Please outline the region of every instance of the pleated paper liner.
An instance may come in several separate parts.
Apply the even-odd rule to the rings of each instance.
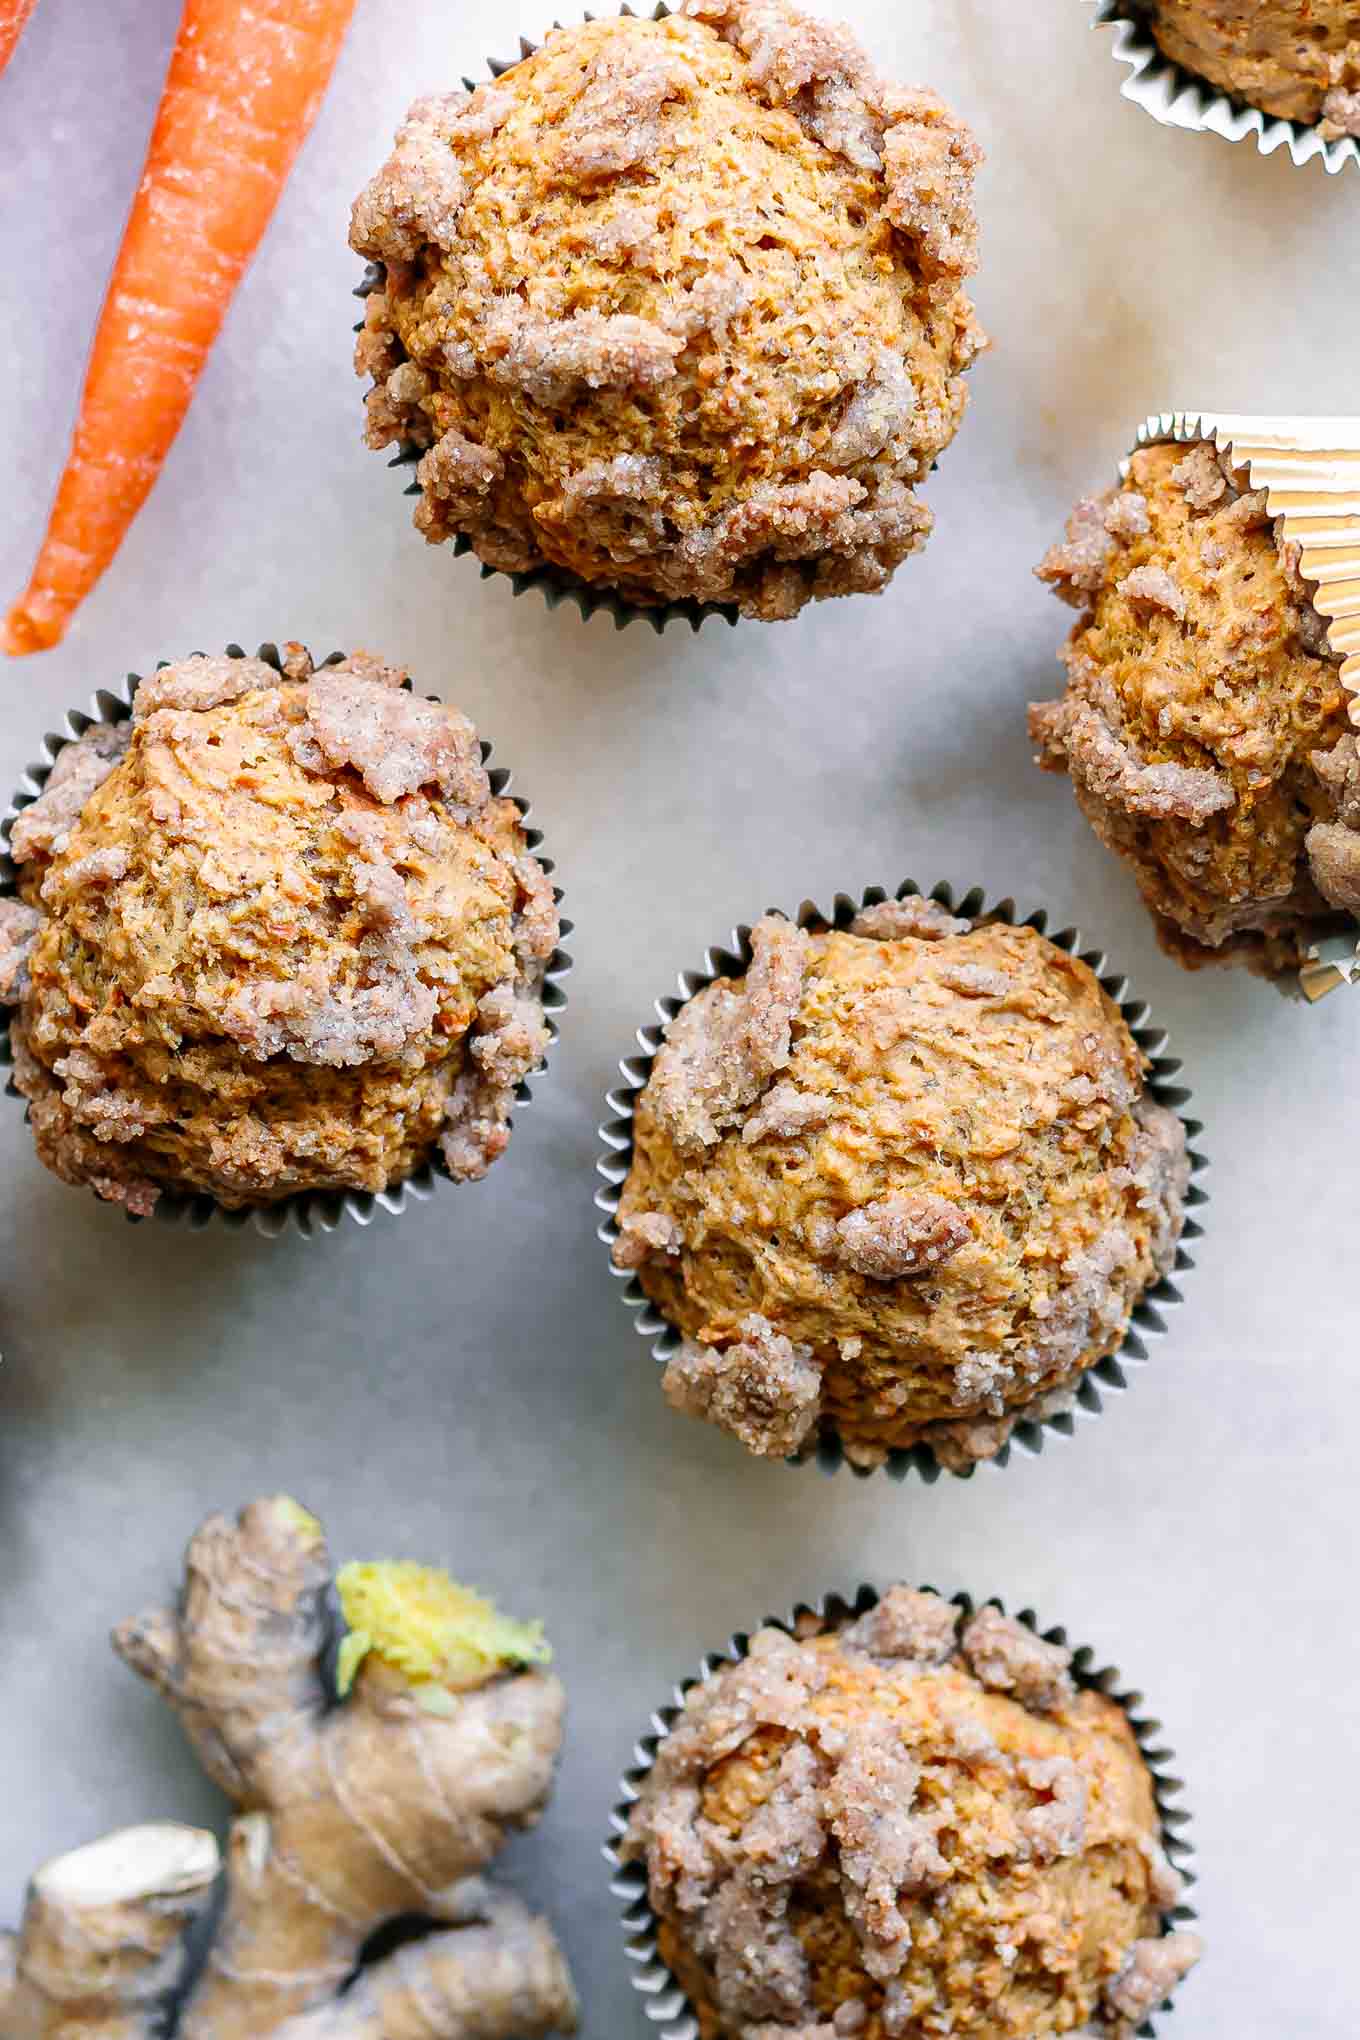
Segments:
[[[1096,8],[1091,27],[1113,29],[1111,52],[1116,61],[1128,67],[1129,75],[1121,85],[1121,93],[1166,126],[1214,134],[1231,142],[1254,139],[1261,154],[1270,155],[1282,149],[1299,165],[1318,158],[1327,172],[1334,175],[1349,163],[1360,163],[1360,141],[1352,136],[1327,139],[1318,127],[1268,114],[1226,93],[1201,76],[1183,69],[1164,54],[1151,32],[1146,11],[1134,0],[1083,0]]]
[[[623,1907],[622,1922],[634,1988],[642,1998],[647,2018],[659,2028],[657,2040],[700,2040],[700,2024],[691,2003],[659,1952],[657,1917],[650,1904],[645,1865],[622,1862],[620,1849],[632,1809],[651,1770],[659,1746],[681,1713],[687,1692],[748,1655],[750,1635],[738,1631],[723,1650],[706,1654],[697,1674],[674,1688],[669,1702],[652,1715],[647,1732],[635,1746],[633,1766],[620,1779],[618,1800],[610,1816],[611,1835],[602,1852],[613,1874],[610,1890]],[[1162,1723],[1146,1713],[1143,1693],[1127,1688],[1116,1667],[1099,1665],[1094,1649],[1085,1645],[1075,1649],[1071,1674],[1079,1688],[1103,1693],[1123,1710],[1153,1781],[1163,1849],[1185,1884],[1181,1900],[1162,1917],[1166,1932],[1187,1925],[1197,1917],[1187,1898],[1196,1882],[1194,1847],[1188,1835],[1190,1813],[1176,1804],[1186,1788],[1175,1772],[1175,1752],[1165,1743]],[[843,1626],[877,1605],[881,1594],[865,1584],[852,1596],[832,1593],[811,1604],[800,1603],[787,1618],[767,1618],[764,1624],[794,1636],[811,1618],[824,1629]],[[1043,1640],[1070,1648],[1064,1627],[1041,1629],[1033,1610],[1026,1608],[1016,1618]],[[979,1604],[962,1591],[949,1597],[967,1618],[981,1604],[1007,1612],[997,1596]],[[1156,2036],[1158,2026],[1150,2019],[1138,2028],[1139,2035]],[[1156,2017],[1164,2020],[1170,2008],[1165,2006]]]
[[[331,1233],[347,1218],[365,1228],[381,1210],[396,1216],[453,1182],[441,1160],[427,1162],[407,1178],[379,1192],[352,1190],[298,1192],[266,1205],[227,1209],[211,1197],[162,1191],[153,1213],[156,1220],[200,1230],[212,1222],[237,1231],[249,1225],[271,1239],[290,1229],[305,1237]],[[142,675],[129,673],[121,687],[97,691],[88,712],[70,710],[62,729],[44,737],[44,757],[29,766],[0,822],[0,897],[17,894],[17,869],[6,851],[14,821],[40,794],[61,751],[96,724],[113,726],[129,720]],[[545,1018],[553,1041],[559,1032],[555,1016],[567,1004],[562,982],[572,966],[572,958],[560,946],[548,963],[544,989]],[[480,748],[494,795],[510,793],[510,770],[490,766],[492,746],[483,739]],[[0,1067],[8,1069],[13,1063],[9,1021],[14,1008],[0,1005]],[[527,826],[526,841],[547,874],[555,869],[552,858],[541,854],[542,831]],[[261,644],[254,656],[281,672],[283,664],[276,644]],[[522,1082],[515,1096],[520,1107],[530,1104],[533,1092]],[[225,647],[228,658],[249,656],[239,644]],[[318,664],[333,665],[346,656],[337,650]],[[527,822],[529,802],[511,794]],[[8,1096],[20,1096],[11,1077],[6,1084]],[[570,934],[572,923],[563,919],[561,933]],[[141,1223],[131,1213],[128,1222]],[[553,888],[560,904],[561,890]]]
[[[564,603],[576,607],[584,620],[600,613],[610,616],[619,630],[634,622],[647,622],[659,636],[671,624],[684,623],[697,633],[707,618],[718,618],[733,626],[740,616],[736,605],[705,604],[692,600],[647,606],[630,604],[613,590],[590,582],[550,562],[523,572],[510,573],[478,561],[481,579],[507,579],[516,598],[531,590],[542,595],[551,611]],[[521,36],[517,57],[485,60],[491,79],[499,79],[537,51],[542,43]],[[426,449],[405,443],[388,463],[392,468],[405,469],[418,463]],[[385,277],[382,263],[370,263],[354,295],[364,299]],[[474,552],[470,539],[459,533],[449,544],[455,558]],[[676,11],[662,0],[642,18],[661,21]],[[422,493],[419,484],[413,480],[404,493],[415,498]],[[616,11],[622,16],[635,19],[635,10],[625,3]],[[466,76],[462,81],[468,91],[476,90],[477,80]],[[587,23],[599,17],[587,12],[581,17]],[[560,29],[564,23],[555,20],[552,27]]]
[[[960,1470],[945,1466],[928,1443],[891,1450],[881,1468],[854,1465],[834,1432],[823,1432],[786,1464],[815,1464],[828,1476],[845,1466],[860,1479],[882,1470],[896,1481],[913,1474],[930,1484],[943,1473],[970,1480],[978,1467],[1004,1468],[1015,1451],[1038,1456],[1048,1440],[1072,1438],[1079,1424],[1100,1415],[1108,1398],[1127,1389],[1130,1373],[1148,1359],[1147,1341],[1166,1333],[1165,1311],[1183,1301],[1177,1281],[1166,1277],[1144,1292],[1118,1351],[1089,1367],[1072,1390],[1070,1406],[1046,1414],[1042,1397],[995,1455]],[[981,887],[960,894],[948,883],[936,884],[926,896],[959,917],[1030,927],[1090,967],[1121,1013],[1147,1063],[1146,1095],[1176,1112],[1186,1130],[1191,1172],[1184,1226],[1172,1274],[1177,1278],[1195,1266],[1187,1247],[1203,1234],[1196,1213],[1208,1200],[1199,1179],[1208,1163],[1194,1145],[1203,1125],[1184,1113],[1192,1094],[1178,1080],[1182,1064],[1167,1052],[1167,1033],[1150,1021],[1147,1001],[1131,996],[1126,977],[1111,971],[1103,951],[1085,949],[1078,928],[1049,931],[1047,911],[1040,909],[1022,917],[1009,897],[990,906]],[[709,949],[699,969],[680,973],[680,993],[656,1000],[657,1023],[638,1030],[640,1053],[619,1064],[625,1084],[607,1095],[610,1118],[598,1129],[606,1148],[595,1166],[603,1182],[593,1201],[603,1216],[596,1233],[608,1252],[618,1235],[617,1212],[633,1155],[633,1118],[668,1023],[693,994],[720,977],[743,975],[751,960],[750,929],[744,924],[733,931],[728,946]],[[615,1267],[611,1257],[606,1263],[656,1364],[663,1369],[682,1342],[681,1333],[646,1295],[635,1273]],[[857,899],[838,893],[829,916],[806,900],[795,917],[799,927],[846,929],[860,910],[891,897],[883,888],[870,887]],[[906,880],[892,897],[917,896],[922,888]]]
[[[1148,445],[1206,440],[1247,471],[1253,488],[1265,490],[1271,517],[1281,521],[1284,537],[1300,547],[1300,571],[1313,587],[1313,604],[1326,623],[1329,644],[1341,663],[1339,680],[1350,698],[1349,719],[1360,729],[1360,418],[1249,416],[1189,410],[1151,414],[1139,428],[1131,454]],[[1360,982],[1360,925],[1354,931],[1332,934],[1315,944],[1298,976],[1298,990],[1312,1003],[1344,984]],[[1121,475],[1128,475],[1128,460],[1121,464]]]

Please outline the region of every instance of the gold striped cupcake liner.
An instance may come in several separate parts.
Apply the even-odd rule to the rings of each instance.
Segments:
[[[1188,1249],[1204,1232],[1198,1216],[1209,1199],[1201,1179],[1210,1164],[1196,1144],[1203,1122],[1187,1115],[1192,1093],[1181,1083],[1182,1061],[1169,1053],[1167,1032],[1152,1022],[1147,1001],[1132,994],[1127,976],[1111,969],[1104,951],[1086,948],[1079,928],[1050,929],[1046,909],[1021,915],[1013,898],[991,903],[980,886],[964,891],[941,881],[924,896],[963,918],[1029,927],[1089,967],[1120,1012],[1145,1061],[1147,1096],[1176,1112],[1185,1130],[1190,1171],[1183,1227],[1171,1275],[1150,1286],[1135,1306],[1124,1338],[1117,1351],[1088,1367],[1057,1409],[1049,1396],[1020,1413],[1009,1438],[994,1455],[961,1468],[946,1466],[928,1443],[890,1450],[880,1468],[854,1464],[834,1430],[821,1432],[787,1463],[834,1475],[844,1467],[861,1480],[881,1471],[899,1482],[913,1475],[932,1485],[943,1473],[969,1481],[980,1467],[1004,1469],[1015,1452],[1039,1456],[1048,1440],[1073,1438],[1078,1425],[1100,1416],[1108,1399],[1128,1389],[1130,1373],[1149,1359],[1147,1341],[1168,1332],[1164,1312],[1184,1300],[1177,1282],[1196,1265]],[[727,944],[708,949],[700,969],[679,973],[679,994],[655,1000],[656,1023],[637,1030],[640,1052],[618,1064],[625,1083],[606,1094],[609,1116],[597,1131],[605,1147],[596,1162],[595,1207],[602,1215],[596,1232],[637,1334],[649,1342],[652,1360],[663,1370],[682,1343],[682,1334],[647,1296],[636,1274],[616,1267],[609,1252],[618,1236],[617,1211],[633,1158],[633,1117],[669,1023],[689,999],[719,977],[743,976],[752,957],[749,925],[734,929]],[[845,929],[863,908],[923,893],[916,881],[906,880],[891,895],[882,887],[869,887],[857,898],[837,893],[829,915],[809,899],[796,911],[796,925],[814,930]]]
[[[1164,54],[1151,32],[1147,10],[1136,0],[1084,0],[1084,5],[1096,7],[1090,26],[1112,29],[1111,55],[1129,70],[1120,93],[1165,126],[1214,134],[1230,142],[1253,140],[1264,156],[1284,150],[1297,166],[1317,158],[1329,174],[1339,173],[1347,164],[1360,163],[1360,140],[1351,136],[1327,138],[1317,126],[1269,115],[1227,94],[1201,76],[1183,69]]]
[[[1341,660],[1340,681],[1349,696],[1350,722],[1360,729],[1360,418],[1253,416],[1189,410],[1152,414],[1144,421],[1119,472],[1126,477],[1132,454],[1149,445],[1206,441],[1247,471],[1253,489],[1264,489],[1271,518],[1279,520],[1284,538],[1300,547],[1300,571],[1313,587],[1313,604],[1325,621],[1331,650]],[[1298,990],[1312,1003],[1344,984],[1360,983],[1360,929],[1327,936],[1312,946],[1298,978]]]
[[[622,1924],[633,1987],[642,1999],[647,2018],[658,2028],[657,2040],[702,2040],[696,2011],[659,1951],[657,1917],[650,1903],[645,1865],[623,1862],[621,1848],[631,1815],[661,1745],[682,1713],[687,1693],[748,1656],[751,1634],[738,1631],[723,1649],[705,1655],[696,1674],[673,1687],[670,1701],[652,1715],[646,1732],[634,1746],[632,1766],[621,1777],[603,1855],[611,1873],[610,1892],[622,1906]],[[1163,1914],[1164,1933],[1187,1926],[1198,1917],[1188,1898],[1198,1880],[1188,1810],[1177,1804],[1186,1790],[1161,1721],[1147,1713],[1143,1692],[1128,1688],[1118,1668],[1101,1664],[1092,1646],[1073,1647],[1065,1627],[1042,1628],[1033,1609],[1022,1608],[1016,1619],[1044,1641],[1073,1650],[1072,1675],[1079,1689],[1100,1692],[1123,1710],[1153,1782],[1163,1850],[1184,1884],[1180,1900]],[[790,1636],[844,1626],[877,1606],[882,1595],[865,1583],[853,1595],[833,1592],[812,1603],[798,1603],[788,1617],[767,1617],[761,1628],[777,1628]],[[983,1605],[1007,1612],[1000,1597],[977,1602],[964,1591],[947,1597],[965,1619]],[[1139,2036],[1155,2036],[1160,2026],[1150,2019],[1138,2027]],[[1154,2017],[1164,2021],[1171,2008],[1165,2005]]]
[[[269,1239],[291,1231],[308,1238],[335,1231],[346,1219],[366,1228],[381,1211],[398,1216],[453,1181],[441,1162],[427,1162],[406,1178],[380,1191],[303,1191],[263,1206],[228,1209],[209,1196],[161,1192],[154,1210],[154,1219],[198,1231],[212,1223],[239,1231],[248,1226]],[[88,711],[70,710],[61,729],[44,736],[42,757],[28,766],[0,822],[0,898],[17,895],[17,868],[7,853],[11,830],[19,815],[39,797],[61,752],[95,725],[116,726],[129,720],[142,675],[129,672],[121,686],[96,691]],[[558,1036],[557,1016],[567,1004],[562,982],[572,967],[572,957],[559,945],[548,963],[544,987],[545,1019],[553,1042]],[[492,746],[482,739],[481,752],[494,794],[513,798],[527,824],[531,805],[511,791],[511,772],[491,765]],[[0,1004],[0,1071],[11,1068],[14,1060],[9,1023],[14,1007]],[[546,873],[554,871],[554,859],[541,853],[542,831],[528,824],[525,841]],[[282,659],[276,643],[261,644],[254,656],[281,673]],[[526,1082],[515,1094],[518,1106],[528,1106],[534,1095]],[[318,667],[336,664],[346,655],[338,650],[317,662]],[[239,644],[224,647],[228,658],[250,657]],[[8,1096],[20,1096],[11,1076],[4,1085]],[[571,921],[561,921],[562,936],[571,933]],[[554,897],[560,903],[563,893],[554,886]],[[129,1224],[141,1219],[125,1212]]]

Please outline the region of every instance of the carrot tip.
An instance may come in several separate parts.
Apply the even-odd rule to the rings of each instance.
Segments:
[[[23,656],[52,647],[59,642],[64,634],[64,624],[56,619],[39,619],[20,602],[11,609],[0,631],[0,647],[10,656]]]

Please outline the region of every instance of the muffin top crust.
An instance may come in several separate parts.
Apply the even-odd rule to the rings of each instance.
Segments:
[[[12,1024],[17,1083],[29,1100],[40,1152],[56,1172],[145,1213],[163,1188],[207,1193],[226,1205],[265,1202],[303,1188],[381,1188],[438,1153],[455,1177],[478,1177],[505,1145],[510,1098],[547,1046],[541,991],[559,927],[552,887],[529,850],[516,803],[493,795],[475,731],[457,711],[409,692],[402,672],[363,652],[316,670],[302,647],[288,647],[281,671],[258,659],[192,657],[141,682],[130,722],[95,726],[59,753],[44,792],[13,824],[8,850],[18,869],[19,899],[0,902],[0,998],[18,1005]]]
[[[1036,571],[1081,614],[1062,652],[1068,682],[1063,699],[1030,710],[1041,764],[1069,775],[1081,807],[1104,842],[1128,859],[1167,946],[1187,962],[1243,959],[1268,972],[1295,969],[1309,940],[1360,903],[1360,769],[1337,657],[1300,571],[1299,549],[1271,519],[1265,495],[1208,442],[1150,446],[1134,454],[1122,486],[1076,506],[1064,542],[1052,549]]]
[[[1199,1956],[1198,1937],[1162,1927],[1181,1896],[1181,1880],[1163,1850],[1153,1781],[1122,1707],[1073,1679],[1071,1652],[989,1605],[969,1614],[933,1593],[896,1585],[867,1613],[838,1622],[806,1615],[794,1635],[769,1627],[752,1638],[747,1656],[693,1687],[642,1782],[620,1853],[645,1865],[662,1955],[696,2008],[704,2040],[893,2040],[899,2035],[968,2035],[970,2040],[1036,2040],[1076,2030],[1127,2040]]]
[[[1157,40],[1172,60],[1205,77],[1225,91],[1274,116],[1320,126],[1327,137],[1360,136],[1360,4],[1355,0],[1150,0],[1146,9]]]
[[[486,564],[516,573],[549,563],[643,605],[694,599],[769,619],[790,616],[813,597],[880,589],[931,523],[914,489],[954,434],[966,403],[962,374],[982,344],[962,283],[977,259],[972,187],[977,145],[934,94],[885,85],[847,30],[803,16],[783,0],[686,0],[684,11],[659,21],[615,16],[550,32],[543,46],[494,83],[416,103],[389,160],[354,206],[352,245],[384,267],[368,302],[356,366],[369,377],[368,442],[424,447],[416,522],[432,542],[463,534]]]
[[[934,902],[912,896],[865,908],[847,929],[806,930],[769,915],[752,930],[752,961],[743,979],[721,979],[696,994],[670,1023],[634,1112],[632,1161],[619,1204],[614,1256],[685,1337],[666,1370],[665,1390],[676,1406],[720,1424],[756,1453],[786,1455],[829,1429],[861,1464],[921,1441],[960,1465],[995,1452],[1036,1399],[1070,1391],[1084,1370],[1119,1344],[1138,1295],[1173,1264],[1188,1176],[1181,1122],[1146,1095],[1141,1054],[1120,1014],[1087,966],[1030,928],[959,919]]]

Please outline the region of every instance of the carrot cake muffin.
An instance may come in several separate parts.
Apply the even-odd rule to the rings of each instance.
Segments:
[[[1031,708],[1030,726],[1043,766],[1069,774],[1078,803],[1102,840],[1130,863],[1166,947],[1184,962],[1239,961],[1281,976],[1297,968],[1309,944],[1360,908],[1360,760],[1326,627],[1299,572],[1298,548],[1273,527],[1265,498],[1208,443],[1151,446],[1134,454],[1124,485],[1073,510],[1065,542],[1051,549],[1036,572],[1081,613],[1062,653],[1068,683],[1062,699]]]
[[[190,657],[141,682],[130,723],[96,725],[60,752],[42,795],[14,821],[8,849],[18,869],[18,898],[0,900],[0,1000],[10,1005],[15,1081],[28,1102],[39,1155],[55,1173],[145,1215],[163,1191],[206,1193],[227,1207],[265,1204],[299,1191],[385,1188],[437,1157],[457,1180],[480,1177],[505,1146],[514,1090],[547,1049],[542,986],[559,930],[553,888],[529,848],[515,802],[494,796],[474,729],[458,711],[405,689],[404,674],[365,652],[315,670],[301,646],[286,646],[282,672],[258,659]]]
[[[969,1616],[934,1594],[897,1586],[860,1618],[829,1628],[808,1616],[795,1638],[773,1627],[753,1637],[747,1657],[692,1688],[645,1778],[620,1850],[625,1860],[645,1863],[660,1952],[696,2010],[703,2040],[882,2040],[931,2034],[969,2040],[1042,2040],[1076,2031],[1128,2040],[1200,1956],[1198,1936],[1162,1927],[1182,1884],[1163,1850],[1153,1781],[1122,1707],[1072,1678],[1071,1654],[990,1605]]]
[[[1320,124],[1327,136],[1360,135],[1360,0],[1148,0],[1145,9],[1153,35],[1168,57],[1226,92],[1271,115],[1307,124]]]
[[[1189,1174],[1182,1123],[1145,1093],[1143,1059],[1122,1017],[1089,968],[1029,928],[956,919],[932,901],[913,896],[864,909],[847,931],[809,932],[769,915],[754,927],[750,969],[699,991],[671,1021],[635,1109],[633,1161],[621,1194],[613,1256],[685,1337],[663,1379],[675,1407],[723,1426],[756,1454],[789,1456],[830,1431],[856,1464],[880,1464],[890,1450],[924,1443],[956,1468],[998,1452],[1017,1422],[1063,1408],[1088,1367],[1120,1346],[1138,1298],[1173,1266]]]
[[[493,83],[419,100],[398,135],[395,152],[354,205],[351,245],[381,266],[356,354],[359,374],[369,378],[367,443],[420,447],[418,526],[430,542],[463,538],[489,567],[515,573],[551,566],[643,607],[691,599],[766,619],[789,618],[812,598],[879,591],[931,528],[917,487],[956,432],[967,400],[963,373],[984,343],[962,284],[975,265],[974,139],[932,92],[885,84],[846,29],[805,16],[783,0],[691,0],[664,21],[615,16],[551,31],[542,48]]]

